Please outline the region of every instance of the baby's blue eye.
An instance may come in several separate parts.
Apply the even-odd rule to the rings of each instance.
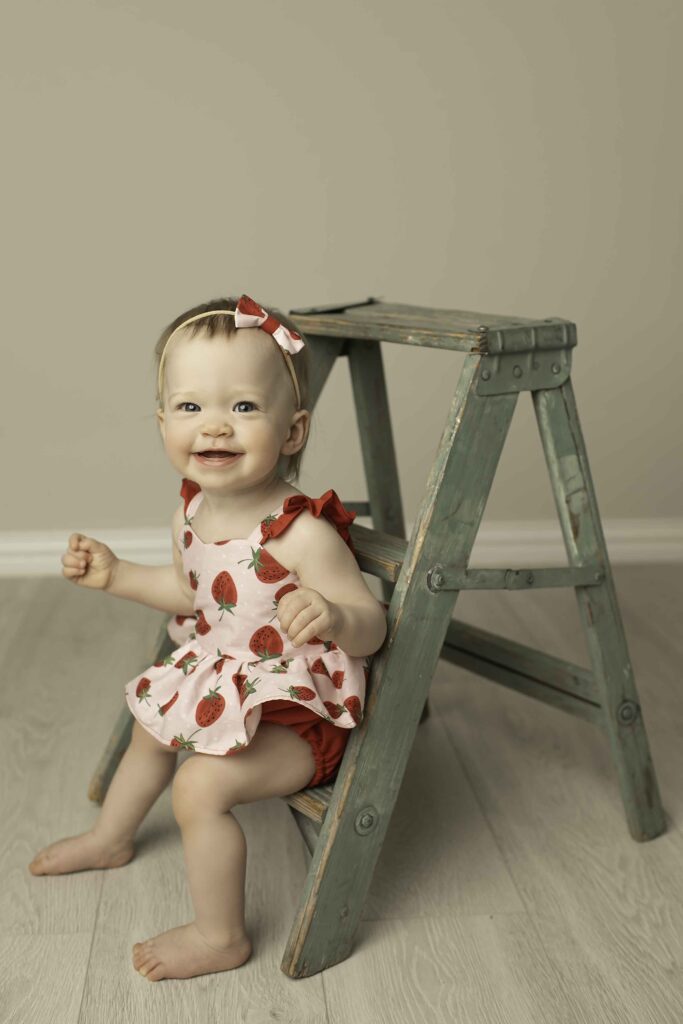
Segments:
[[[180,403],[177,407],[178,410],[182,410],[185,406],[194,406],[194,410],[198,410],[200,407],[195,403],[188,401]],[[235,403],[235,408],[241,405],[247,405],[253,407],[254,409],[257,408],[255,403],[251,401],[247,400],[241,400]]]

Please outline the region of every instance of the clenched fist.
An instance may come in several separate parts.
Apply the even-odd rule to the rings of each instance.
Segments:
[[[317,636],[320,640],[333,640],[341,625],[341,617],[338,606],[328,601],[318,592],[310,588],[300,587],[287,593],[279,600],[277,610],[278,620],[282,629],[286,633],[294,646],[301,646]]]
[[[107,589],[112,582],[119,560],[109,547],[102,543],[78,533],[74,533],[69,537],[68,548],[61,559],[63,567],[62,576],[79,585],[97,589]]]

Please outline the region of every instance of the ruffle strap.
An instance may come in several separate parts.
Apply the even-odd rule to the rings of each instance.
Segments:
[[[357,514],[346,509],[333,489],[328,489],[320,498],[314,499],[301,494],[291,495],[286,498],[283,504],[283,512],[273,522],[263,521],[261,525],[262,542],[283,532],[287,527],[300,512],[306,509],[315,517],[326,516],[355,555],[355,551],[348,528]]]
[[[355,555],[355,551],[348,528],[356,517],[356,513],[347,510],[333,489],[328,489],[320,498],[313,498],[300,494],[290,495],[284,500],[282,513],[273,521],[262,521],[261,526],[262,542],[283,532],[294,518],[303,510],[307,509],[316,517],[323,515],[330,521]],[[184,501],[184,508],[186,513],[192,499],[201,489],[198,484],[183,477],[180,494]]]
[[[184,511],[187,513],[188,506],[196,494],[201,490],[200,485],[186,478],[183,478],[180,493],[181,496],[184,500]]]

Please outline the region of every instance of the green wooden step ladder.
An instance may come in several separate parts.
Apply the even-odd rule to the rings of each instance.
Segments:
[[[653,839],[665,830],[665,819],[632,670],[570,378],[571,350],[576,344],[576,325],[559,317],[538,320],[392,304],[369,299],[362,303],[290,311],[292,318],[311,344],[310,409],[314,406],[338,356],[348,357],[368,491],[368,502],[343,502],[349,509],[372,518],[373,530],[355,523],[349,528],[361,571],[378,576],[388,608],[388,634],[382,647],[371,660],[363,722],[352,730],[335,782],[286,797],[312,858],[280,968],[292,978],[309,976],[348,958],[420,720],[428,713],[427,693],[439,658],[597,724],[609,740],[630,834],[637,842]],[[519,395],[523,390],[531,393],[569,562],[566,568],[469,569],[468,562]],[[406,538],[380,342],[456,350],[466,355],[411,537]],[[461,589],[520,589],[574,587],[593,671],[451,618]],[[124,707],[89,788],[90,799],[100,802],[131,736],[132,717]],[[174,648],[164,629],[155,662]]]

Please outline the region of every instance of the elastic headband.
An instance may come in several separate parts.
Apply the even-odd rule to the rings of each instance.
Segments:
[[[160,359],[158,374],[158,401],[161,402],[164,366],[171,339],[183,328],[192,322],[208,316],[221,314],[234,316],[236,329],[247,327],[256,327],[271,335],[281,351],[292,380],[296,397],[297,411],[301,406],[301,398],[299,385],[290,355],[300,350],[305,345],[302,336],[295,331],[281,324],[276,318],[248,296],[243,294],[240,298],[235,310],[219,309],[206,311],[195,315],[185,320],[174,329],[167,340]]]

